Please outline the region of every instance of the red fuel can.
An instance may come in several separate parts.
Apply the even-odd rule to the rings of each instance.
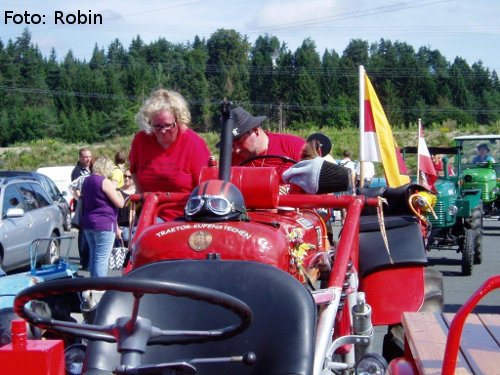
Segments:
[[[0,348],[0,361],[2,369],[1,373],[7,375],[19,374],[40,375],[65,375],[64,346],[62,340],[28,340],[27,335],[26,324],[24,320],[13,320],[11,323],[12,342]]]

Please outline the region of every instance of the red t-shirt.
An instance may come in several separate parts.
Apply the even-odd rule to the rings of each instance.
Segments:
[[[131,173],[135,174],[140,187],[143,192],[183,192],[190,193],[199,183],[199,177],[202,168],[208,165],[208,160],[210,152],[204,140],[192,130],[188,128],[180,131],[175,141],[166,150],[159,144],[154,134],[148,134],[143,131],[138,132],[133,139],[129,156]],[[160,217],[166,220],[171,220],[183,214],[183,207],[178,209],[161,210]]]
[[[265,132],[269,139],[268,150],[260,155],[274,155],[285,156],[295,160],[297,162],[301,160],[301,153],[306,141],[298,136],[286,134],[273,133]],[[276,167],[281,179],[281,174],[293,164],[287,164],[285,169],[283,166],[283,162],[279,159],[271,159],[256,160],[252,165],[252,163],[247,166],[270,167]],[[243,159],[237,154],[233,153],[232,158],[232,165],[238,165]]]

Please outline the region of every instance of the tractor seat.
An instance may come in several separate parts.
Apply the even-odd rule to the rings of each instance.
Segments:
[[[239,363],[196,364],[197,374],[312,374],[316,320],[316,308],[311,295],[302,284],[286,273],[274,267],[259,263],[243,261],[203,260],[178,260],[153,263],[137,269],[124,276],[128,278],[153,278],[161,280],[189,283],[215,289],[241,299],[253,310],[253,321],[247,330],[224,341],[163,346],[159,345],[148,346],[140,361],[144,364],[172,362],[199,358],[238,356],[250,351],[256,354],[256,363],[251,366]],[[215,329],[235,323],[238,318],[226,310],[208,303],[167,295],[145,295],[141,300],[139,316],[150,319],[153,325],[161,329]],[[84,375],[109,374],[120,361],[115,344],[94,341],[89,343],[84,366]],[[103,296],[99,304],[94,324],[112,324],[118,317],[130,314],[133,299],[129,293],[108,291]]]

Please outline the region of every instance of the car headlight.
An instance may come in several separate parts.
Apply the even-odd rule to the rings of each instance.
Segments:
[[[450,205],[450,207],[448,209],[448,215],[453,216],[455,216],[458,212],[458,208],[454,205]]]
[[[387,362],[384,357],[378,354],[374,353],[369,353],[362,358],[357,364],[355,368],[355,375],[371,375],[373,374],[378,375],[384,375],[388,366]]]

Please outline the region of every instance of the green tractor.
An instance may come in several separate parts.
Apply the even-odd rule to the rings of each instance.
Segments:
[[[462,152],[458,155],[462,170],[464,185],[464,189],[480,189],[484,216],[498,215],[500,206],[500,135],[468,135],[454,138],[456,146],[460,148]]]
[[[482,226],[481,189],[466,187],[463,180],[463,173],[461,163],[461,147],[429,147],[429,152],[433,155],[443,155],[443,171],[438,177],[434,185],[437,201],[434,207],[435,216],[429,213],[427,218],[432,226],[426,249],[447,250],[454,250],[462,255],[461,271],[464,276],[471,276],[473,265],[482,263]],[[407,147],[403,149],[403,155],[418,153],[416,147]],[[454,172],[450,174],[449,161],[452,156],[455,161]]]

